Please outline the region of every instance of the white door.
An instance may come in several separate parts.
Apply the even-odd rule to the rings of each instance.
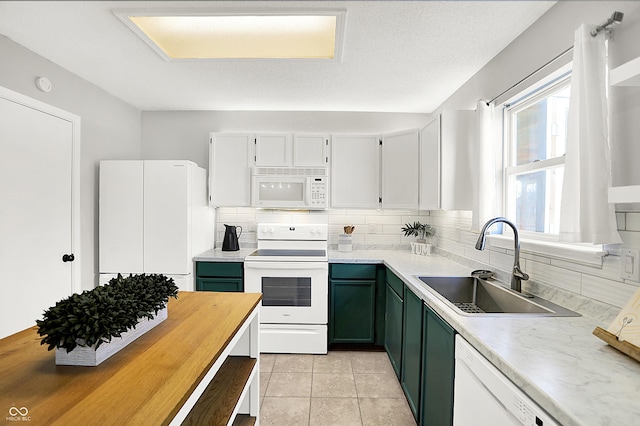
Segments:
[[[381,195],[383,208],[394,208],[399,209],[404,208],[417,209],[419,193],[419,133],[416,129],[383,135],[382,150]]]
[[[257,134],[255,142],[255,165],[261,167],[282,167],[291,165],[291,138],[289,134]]]
[[[2,294],[0,301],[0,338],[35,325],[36,319],[41,319],[43,311],[74,292],[74,277],[79,271],[79,248],[75,214],[77,210],[75,196],[77,189],[74,171],[74,157],[79,153],[75,148],[79,142],[79,118],[8,90],[0,88],[0,287]],[[75,262],[62,262],[65,255],[74,254]]]
[[[235,134],[211,133],[210,138],[209,165],[209,177],[210,205],[217,207],[233,206],[250,206],[251,200],[250,194],[251,182],[251,172],[250,165],[253,161],[251,148],[254,138],[253,134]]]
[[[144,272],[143,248],[143,162],[134,160],[130,161],[115,161],[109,160],[100,162],[99,205],[99,269],[101,274],[138,274]]]
[[[186,161],[144,161],[144,269],[146,273],[177,274],[189,274],[192,269],[192,261],[189,257],[191,216],[190,211],[190,164]]]
[[[331,205],[335,208],[360,208],[375,209],[379,207],[380,185],[380,153],[379,138],[375,136],[341,135],[333,135],[331,149]]]
[[[328,165],[326,154],[328,147],[329,136],[322,134],[318,135],[306,134],[295,134],[293,137],[293,167],[323,167]]]
[[[420,191],[419,210],[438,210],[440,207],[440,114],[434,120],[421,130],[420,135]]]

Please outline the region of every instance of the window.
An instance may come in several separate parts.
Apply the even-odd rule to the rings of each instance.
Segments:
[[[506,216],[515,223],[519,231],[550,235],[558,234],[567,132],[570,86],[570,76],[566,74],[550,83],[505,106],[504,112],[505,134],[505,204]]]

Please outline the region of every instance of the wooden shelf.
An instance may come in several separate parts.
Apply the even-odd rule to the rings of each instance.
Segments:
[[[249,384],[249,379],[256,364],[256,358],[236,356],[230,356],[225,361],[214,378],[183,422],[182,425],[199,425],[203,424],[214,425],[227,425],[235,408],[239,403],[243,391]],[[246,419],[242,418],[239,424],[243,424]]]
[[[615,68],[610,71],[610,86],[640,86],[640,56],[630,61]]]
[[[238,415],[234,421],[233,426],[251,426],[255,425],[256,421],[256,418],[248,415]]]

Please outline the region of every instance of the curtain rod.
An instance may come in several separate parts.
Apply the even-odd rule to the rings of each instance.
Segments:
[[[555,57],[520,80],[510,87],[488,101],[484,101],[489,105],[501,96],[508,92],[522,83],[557,60],[569,52],[573,50],[573,45],[572,45]],[[613,31],[609,27],[614,24],[622,22],[624,14],[618,11],[615,11],[608,20],[591,31],[591,35],[595,37],[600,31]]]

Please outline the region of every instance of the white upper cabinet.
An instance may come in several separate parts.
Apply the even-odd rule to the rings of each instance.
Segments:
[[[252,149],[255,138],[253,134],[211,133],[210,138],[209,165],[209,186],[210,204],[217,207],[226,206],[250,206],[251,199],[250,195],[251,179]]]
[[[382,139],[381,189],[382,208],[402,208],[417,209],[419,202],[419,131],[415,129],[383,135]]]
[[[311,167],[328,166],[328,157],[329,135],[323,134],[294,134],[293,139],[293,160],[292,165],[295,167]]]
[[[291,166],[292,149],[291,134],[273,134],[257,134],[255,137],[255,165],[258,167],[284,167]]]
[[[440,207],[440,114],[435,119],[420,131],[420,161],[419,206],[419,210],[438,210]]]
[[[380,144],[378,136],[348,135],[333,135],[331,146],[331,206],[335,208],[366,208],[375,209],[379,208],[380,186]]]
[[[472,165],[476,134],[475,111],[462,111],[444,110],[441,115],[441,210],[471,210],[473,206],[473,186]],[[481,167],[490,165],[480,165]]]

